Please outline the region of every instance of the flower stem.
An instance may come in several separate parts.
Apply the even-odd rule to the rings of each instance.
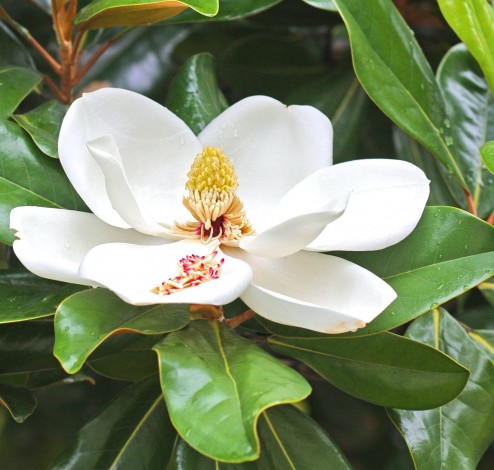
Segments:
[[[477,210],[472,195],[468,190],[464,189],[464,193],[466,198],[468,209],[470,213],[476,216],[477,214]]]
[[[43,75],[43,79],[47,86],[48,86],[59,101],[63,102],[65,101],[65,97],[60,90],[54,81],[49,76],[45,75],[44,77]]]
[[[228,325],[229,327],[234,328],[238,327],[239,325],[252,318],[256,315],[254,311],[249,309],[249,310],[229,319],[224,320],[224,323]]]
[[[487,223],[490,223],[488,224],[494,225],[494,210],[493,210],[490,215],[487,219]]]

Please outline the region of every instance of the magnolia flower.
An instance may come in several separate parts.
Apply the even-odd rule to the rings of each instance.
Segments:
[[[11,227],[16,230],[15,253],[26,267],[39,276],[67,282],[106,287],[130,304],[178,303],[224,305],[239,297],[259,315],[279,323],[335,334],[365,326],[396,298],[395,292],[383,280],[353,263],[321,252],[336,250],[377,250],[397,243],[411,232],[419,220],[429,193],[428,181],[422,171],[408,162],[381,159],[353,161],[332,166],[332,127],[326,116],[310,106],[286,106],[271,98],[257,95],[238,102],[217,117],[197,136],[175,114],[139,94],[119,89],[100,89],[73,102],[60,128],[59,157],[67,176],[93,213],[37,207],[18,207],[11,212]]]

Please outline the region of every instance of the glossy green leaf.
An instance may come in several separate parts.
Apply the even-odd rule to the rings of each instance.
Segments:
[[[112,53],[104,54],[91,69],[82,82],[82,88],[89,86],[94,82],[100,82],[105,85],[131,90],[150,97],[160,102],[164,102],[165,89],[163,85],[171,80],[176,72],[176,65],[170,53],[176,43],[183,39],[186,33],[179,28],[171,26],[164,28],[136,28],[125,35],[118,41],[112,45]]]
[[[345,161],[354,156],[354,150],[361,134],[364,114],[367,100],[366,95],[355,76],[352,69],[342,68],[311,81],[309,81],[289,95],[285,101],[288,104],[301,104],[314,106],[328,116],[333,126],[334,135],[333,146],[333,159],[334,163]]]
[[[390,410],[389,415],[405,438],[417,468],[451,469],[450,468],[474,469],[485,450],[494,438],[494,365],[487,355],[481,353],[458,322],[442,309],[427,314],[416,320],[408,329],[406,335],[418,341],[422,341],[443,351],[470,369],[471,376],[463,392],[453,401],[437,409],[425,411]]]
[[[81,368],[88,357],[105,339],[117,333],[128,332],[135,332],[148,335],[159,334],[183,328],[188,322],[189,307],[181,304],[167,304],[138,307],[126,303],[110,291],[103,289],[90,289],[73,295],[66,299],[59,305],[55,317],[55,342],[54,353],[66,371],[70,373],[76,373]]]
[[[169,421],[157,381],[153,378],[130,385],[113,400],[93,419],[80,430],[73,444],[62,453],[50,467],[51,470],[122,469],[164,469],[171,454],[176,434]]]
[[[408,161],[414,164],[423,170],[430,181],[430,195],[428,201],[428,205],[444,205],[461,207],[464,202],[464,194],[462,189],[444,169],[428,150],[411,137],[395,125],[393,128],[393,140],[397,155],[400,159]]]
[[[365,253],[346,253],[342,256],[372,271],[391,285],[398,294],[398,298],[366,328],[357,331],[357,335],[387,330],[404,323],[440,305],[479,284],[490,277],[494,269],[494,227],[468,213],[455,208],[441,207],[427,208],[419,224],[412,234],[403,241],[396,245],[383,250]]]
[[[62,283],[41,278],[25,271],[17,270],[0,270],[0,297],[2,300],[0,303],[0,324],[13,322],[24,321],[48,316],[54,314],[58,305],[62,300],[76,292],[87,287],[75,285],[67,285]]]
[[[480,152],[482,160],[486,167],[489,172],[494,174],[494,141],[490,141],[486,142],[480,147]]]
[[[493,306],[494,306],[494,278],[492,278],[480,284],[479,287],[480,290],[488,302]]]
[[[66,372],[61,369],[57,362],[57,369],[43,369],[24,373],[4,374],[0,375],[0,383],[22,386],[26,387],[30,390],[55,386],[60,386],[84,382],[87,382],[93,385],[95,384],[94,378],[82,372],[69,377]]]
[[[4,384],[0,384],[0,404],[7,408],[7,409],[16,422],[21,423],[27,419],[34,411],[37,405],[37,399],[28,389],[21,387],[17,387]]]
[[[454,144],[454,151],[480,217],[488,216],[494,208],[494,176],[489,172],[483,169],[483,163],[480,157],[479,149],[488,139],[494,139],[494,100],[488,88],[481,70],[463,44],[459,44],[451,49],[444,57],[438,69],[437,78],[447,105],[450,120],[448,124]]]
[[[138,339],[126,347],[118,351],[108,354],[104,354],[89,361],[89,366],[99,374],[108,377],[119,380],[127,380],[136,381],[158,372],[158,366],[155,353],[151,350],[152,346],[156,343],[159,337],[147,336]]]
[[[332,253],[351,261],[375,273],[394,288],[399,297],[366,327],[358,330],[354,333],[343,333],[344,336],[359,336],[377,333],[391,329],[403,324],[461,294],[491,277],[494,270],[494,228],[480,219],[462,210],[450,207],[427,207],[419,223],[413,232],[403,241],[386,249],[369,252],[340,252]],[[270,331],[281,336],[308,337],[314,336],[311,331],[281,325],[259,318],[258,320]]]
[[[0,67],[9,66],[14,66],[25,67],[35,69],[34,62],[29,53],[20,40],[9,30],[5,24],[0,23],[0,42],[2,46],[0,49]]]
[[[35,4],[46,13],[49,15],[51,15],[51,0],[33,0],[34,5]]]
[[[145,25],[154,23],[176,15],[188,7],[201,14],[207,16],[213,16],[218,12],[219,4],[219,0],[100,0],[95,0],[84,8],[80,10],[76,17],[75,22],[76,26],[83,29],[92,29],[104,27]]]
[[[209,54],[204,53],[192,56],[184,65],[170,86],[166,104],[169,109],[178,116],[197,134],[213,119],[228,107],[228,104],[217,84],[213,57]]]
[[[29,136],[15,123],[7,121],[0,121],[0,180],[0,242],[12,244],[14,240],[14,232],[9,228],[10,212],[14,207],[26,205],[34,205],[50,207],[61,207],[78,210],[87,210],[85,205],[68,180],[59,162],[45,157],[34,144]]]
[[[258,460],[235,465],[209,459],[188,446],[186,442],[179,438],[175,446],[173,455],[168,465],[168,470],[190,469],[211,470],[249,470],[310,469],[351,470],[351,468],[344,456],[321,427],[309,417],[292,406],[278,406],[263,412],[259,419],[259,436],[261,448],[261,455]]]
[[[331,11],[337,11],[337,9],[333,1],[334,0],[302,0],[306,3],[316,8]]]
[[[476,347],[481,350],[482,354],[487,355],[493,363],[494,361],[494,330],[474,330],[467,333],[472,340]]]
[[[20,126],[31,135],[31,137],[40,150],[47,155],[54,158],[58,158],[58,137],[61,124],[67,108],[58,101],[49,101],[29,112],[21,115],[13,115],[13,117]]]
[[[315,36],[304,36],[289,30],[282,34],[275,34],[261,31],[241,37],[234,37],[228,48],[224,49],[218,59],[218,67],[221,72],[222,81],[226,83],[235,93],[232,99],[238,99],[248,96],[259,94],[271,96],[284,102],[291,92],[329,70],[328,64],[324,61],[317,48]]]
[[[159,356],[162,389],[171,419],[179,434],[195,449],[211,458],[229,462],[240,462],[258,459],[260,450],[255,428],[260,413],[270,406],[300,401],[310,393],[310,386],[300,375],[277,360],[249,341],[242,338],[232,329],[216,322],[198,320],[190,323],[187,328],[170,334],[154,347]]]
[[[32,69],[20,67],[7,66],[0,68],[0,120],[12,114],[27,95],[35,89],[41,80],[41,75]]]
[[[444,101],[430,66],[412,32],[399,13],[391,0],[376,0],[368,4],[363,8],[360,0],[333,0],[345,22],[350,38],[355,71],[361,83],[368,94],[375,102],[394,122],[420,142],[442,161],[463,187],[467,187],[466,183],[453,148],[453,141],[447,125],[449,121]]]
[[[7,324],[0,327],[0,374],[8,374],[37,371],[51,369],[59,369],[59,365],[53,355],[53,346],[54,340],[53,329],[53,325],[51,321],[32,321],[27,322]]]
[[[334,385],[348,393],[361,399],[383,406],[411,409],[426,409],[436,407],[448,402],[457,396],[464,387],[469,375],[468,371],[445,355],[428,346],[391,333],[383,333],[364,337],[342,338],[332,336],[309,338],[295,338],[269,337],[268,342],[275,351],[304,362]]]
[[[212,22],[221,21],[230,21],[248,17],[258,14],[280,3],[283,0],[221,0],[220,7],[217,14],[213,16],[205,16],[191,9],[186,10],[178,15],[168,19],[162,23],[180,24],[185,23]]]
[[[458,36],[466,45],[481,67],[489,84],[490,91],[494,94],[494,11],[491,5],[485,0],[438,0],[438,4],[445,19]]]

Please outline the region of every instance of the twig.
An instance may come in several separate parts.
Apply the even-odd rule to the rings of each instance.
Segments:
[[[42,77],[44,81],[47,85],[52,91],[60,102],[66,103],[67,99],[64,95],[60,90],[56,84],[49,76],[46,75]]]
[[[474,215],[477,215],[477,210],[473,199],[471,194],[468,190],[464,189],[464,192],[466,199],[469,212]]]
[[[490,223],[488,224],[494,225],[494,210],[493,210],[490,215],[487,219],[487,223]]]
[[[254,317],[255,316],[255,312],[254,311],[249,309],[245,312],[229,319],[227,319],[223,322],[232,328],[235,328],[246,321]]]

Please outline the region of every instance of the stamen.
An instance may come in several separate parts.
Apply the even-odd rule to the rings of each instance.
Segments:
[[[161,285],[154,287],[151,292],[161,295],[169,295],[180,290],[199,285],[203,283],[220,277],[222,267],[224,263],[224,257],[218,261],[214,260],[218,253],[217,249],[210,254],[203,256],[193,254],[181,259],[177,264],[178,265],[179,275],[162,282]]]
[[[201,153],[197,155],[188,174],[189,179],[185,185],[189,195],[182,200],[184,204],[195,220],[184,223],[176,222],[173,231],[187,238],[200,238],[205,244],[213,240],[224,241],[230,241],[237,240],[253,232],[252,228],[245,215],[242,203],[236,194],[238,186],[238,180],[232,163],[220,148],[213,147],[205,147]]]

